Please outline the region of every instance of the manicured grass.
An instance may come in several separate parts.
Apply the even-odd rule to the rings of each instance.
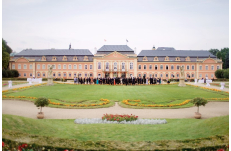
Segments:
[[[68,104],[83,104],[102,103],[101,98],[108,99],[112,102],[104,106],[96,106],[99,107],[106,107],[114,105],[114,101],[123,101],[124,99],[137,100],[141,100],[140,104],[154,105],[157,104],[177,104],[181,103],[186,100],[196,98],[194,97],[215,98],[227,98],[228,94],[224,92],[218,92],[212,91],[190,86],[183,87],[179,87],[176,85],[160,85],[138,86],[122,86],[100,85],[76,85],[60,84],[56,84],[53,86],[43,86],[30,88],[22,91],[18,91],[6,95],[15,96],[38,97],[46,97],[52,100],[52,102]],[[188,107],[193,106],[192,102],[185,105],[173,107],[173,108]],[[121,106],[126,107],[131,107],[130,106],[120,103]],[[52,107],[63,107],[65,106],[49,105]],[[144,108],[142,107],[133,107],[131,108]]]
[[[93,124],[85,125],[75,124],[73,119],[66,120],[48,119],[39,120],[22,117],[19,116],[7,115],[2,114],[2,128],[6,130],[25,133],[38,136],[59,138],[64,139],[75,139],[79,141],[119,141],[128,142],[147,141],[170,140],[176,140],[195,139],[208,137],[218,135],[229,135],[229,116],[225,116],[212,118],[208,119],[166,119],[168,123],[159,125],[139,125],[105,124]]]

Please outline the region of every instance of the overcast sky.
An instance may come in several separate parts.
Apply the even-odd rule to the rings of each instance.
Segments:
[[[48,49],[52,48],[59,49],[68,49],[70,42],[73,49],[88,49],[94,53],[94,48],[98,49],[104,45],[126,45],[126,38],[128,41],[127,45],[132,49],[136,48],[136,54],[143,50],[151,50],[154,44],[157,47],[173,47],[178,50],[208,50],[212,48],[220,49],[225,47],[229,47],[229,0],[3,0],[2,5],[2,35],[12,49],[17,52],[27,48],[38,49]]]

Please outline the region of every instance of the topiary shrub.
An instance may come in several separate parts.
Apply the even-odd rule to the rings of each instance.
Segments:
[[[194,105],[198,107],[197,113],[198,112],[199,114],[199,106],[203,106],[201,105],[206,106],[204,105],[208,103],[208,101],[206,99],[198,97],[195,98],[190,101],[190,102],[194,104]]]
[[[19,72],[16,70],[14,69],[10,71],[13,73],[13,77],[18,77],[19,76]]]
[[[49,100],[48,99],[44,97],[39,97],[41,98],[37,98],[34,104],[37,106],[35,107],[41,107],[40,110],[40,114],[42,111],[42,107],[50,105],[49,104]]]
[[[10,70],[6,70],[6,71],[8,75],[8,77],[13,77],[14,76],[12,71]]]
[[[223,73],[224,71],[221,69],[219,69],[215,71],[215,74],[216,78],[224,78]]]

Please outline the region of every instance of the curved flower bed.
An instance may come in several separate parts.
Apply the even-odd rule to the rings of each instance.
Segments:
[[[164,105],[158,104],[152,105],[148,105],[135,103],[133,104],[128,102],[142,102],[139,100],[132,100],[126,99],[128,100],[124,100],[121,102],[127,105],[133,106],[148,107],[168,107],[181,106],[186,104],[190,102],[190,100],[185,100],[184,102],[177,104],[170,104]]]
[[[218,92],[223,92],[221,90],[213,88],[203,87],[198,86],[190,84],[185,84],[187,85],[200,88],[203,89],[210,90]],[[225,92],[228,93],[230,92]]]
[[[140,124],[138,125],[145,124],[165,124],[168,122],[164,119],[165,120],[155,119],[138,119],[134,121],[127,121],[125,120],[120,122],[116,121],[109,121],[105,119],[106,120],[103,120],[99,118],[87,119],[87,118],[85,119],[76,119],[74,122],[74,123],[79,124]]]

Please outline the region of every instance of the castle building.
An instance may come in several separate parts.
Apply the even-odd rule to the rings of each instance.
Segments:
[[[180,75],[180,66],[184,66],[185,72],[185,77],[192,79],[196,78],[199,79],[207,77],[211,79],[215,78],[215,71],[222,68],[222,61],[208,51],[188,50],[176,50],[171,47],[158,47],[156,50],[154,46],[151,50],[143,50],[137,55],[131,48],[126,45],[103,45],[94,55],[87,49],[47,49],[39,50],[27,49],[11,56],[9,65],[10,69],[18,69],[20,78],[47,78],[48,70],[49,66],[53,65],[53,78],[61,78],[72,79],[75,77],[90,77],[94,78],[99,77],[144,77],[142,76],[166,79],[178,79]]]

